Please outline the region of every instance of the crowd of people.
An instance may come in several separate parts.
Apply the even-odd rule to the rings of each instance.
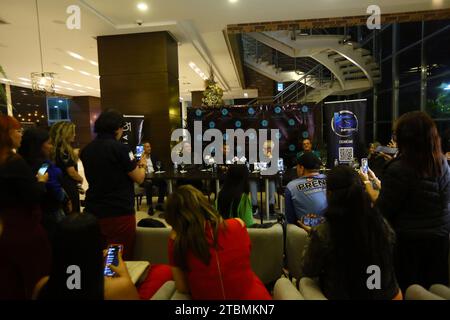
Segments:
[[[140,185],[146,189],[149,216],[154,214],[152,199],[154,186],[158,186],[158,210],[164,210],[166,222],[172,227],[168,248],[170,264],[169,275],[160,276],[150,273],[142,287],[172,279],[180,293],[189,293],[193,299],[271,299],[269,291],[251,269],[250,258],[251,247],[247,228],[255,226],[254,215],[257,203],[255,187],[249,179],[249,170],[245,164],[228,165],[222,187],[213,202],[189,180],[181,181],[176,189],[168,196],[165,181],[145,179],[148,175],[163,168],[157,157],[152,154],[150,142],[144,142],[144,152],[138,160],[127,146],[119,141],[123,133],[124,119],[121,113],[108,109],[97,118],[94,128],[97,137],[79,152],[72,145],[75,139],[75,124],[68,122],[55,123],[49,131],[39,128],[24,130],[14,117],[0,115],[0,248],[3,258],[0,264],[0,299],[138,299],[144,296],[131,280],[123,260],[132,260],[136,231],[134,199],[134,185]],[[305,249],[299,248],[299,255],[303,255],[301,275],[319,279],[320,288],[328,299],[400,299],[409,285],[418,284],[427,287],[435,283],[448,284],[450,217],[450,171],[435,123],[424,112],[410,112],[401,116],[395,123],[393,142],[399,152],[389,155],[378,151],[376,142],[371,145],[368,152],[369,170],[365,172],[340,164],[324,174],[319,153],[313,150],[310,139],[303,140],[303,151],[296,155],[296,176],[285,187],[285,221],[307,231],[310,239]],[[115,277],[104,276],[104,250],[109,244],[120,244],[124,247],[117,266],[110,265]],[[77,265],[86,272],[81,281],[83,290],[67,289],[67,266]],[[366,284],[368,266],[377,265],[381,271],[381,290],[369,290]],[[77,165],[79,158],[83,164],[85,177],[89,184],[82,214],[80,199],[82,177],[78,172]],[[268,197],[273,210],[276,187],[271,185]],[[264,145],[264,152],[270,159],[272,145],[270,141]]]

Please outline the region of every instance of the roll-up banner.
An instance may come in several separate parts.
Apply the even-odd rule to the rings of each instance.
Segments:
[[[141,144],[142,140],[142,135],[144,120],[144,115],[124,115],[125,120],[125,124],[123,128],[124,130],[121,140],[122,143],[129,145],[131,152],[135,150],[137,145]]]
[[[340,164],[350,164],[355,158],[359,160],[365,155],[365,133],[366,111],[366,99],[359,99],[353,100],[325,102],[323,111],[325,124],[328,133],[327,150],[327,167],[334,167],[336,162]]]

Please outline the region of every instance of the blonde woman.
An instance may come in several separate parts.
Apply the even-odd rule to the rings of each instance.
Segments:
[[[83,178],[78,174],[77,167],[78,158],[72,146],[75,139],[75,124],[71,122],[59,122],[54,124],[51,130],[51,137],[53,141],[55,149],[54,156],[54,161],[59,168],[63,171],[62,186],[69,196],[72,204],[73,212],[80,212],[80,201],[78,185],[83,182]]]
[[[224,220],[200,191],[190,185],[181,186],[167,198],[166,219],[173,229],[169,241],[169,257],[177,290],[182,293],[190,293],[193,299],[198,300],[222,299],[241,300],[264,300],[271,299],[270,295],[260,280],[251,269],[250,260],[250,239],[243,221],[237,218]]]

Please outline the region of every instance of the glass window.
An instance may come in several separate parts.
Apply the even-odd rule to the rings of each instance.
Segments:
[[[425,36],[432,34],[438,31],[443,29],[444,27],[448,27],[450,24],[450,20],[438,20],[434,21],[425,21]]]
[[[418,82],[408,86],[404,86],[399,88],[399,115],[408,112],[416,110],[420,110],[420,82]]]
[[[381,36],[381,40],[380,47],[381,47],[382,59],[386,58],[392,54],[392,26],[390,26],[381,32],[380,38]]]
[[[59,121],[64,120],[70,120],[69,111],[69,99],[65,98],[52,97],[47,99],[48,115],[49,124]]]
[[[386,120],[390,121],[392,116],[392,90],[386,90],[388,91],[380,92],[378,96],[377,117],[378,121],[386,121]]]
[[[443,32],[425,41],[425,49],[426,59],[428,67],[428,76],[433,76],[440,75],[444,73],[450,72],[450,30],[447,32]]]
[[[450,75],[434,79],[428,81],[427,86],[427,100],[426,109],[429,114],[434,118],[450,118]]]
[[[414,81],[420,81],[421,69],[421,47],[420,43],[399,54],[398,57],[399,74],[400,86]]]
[[[389,59],[381,64],[381,81],[379,85],[380,90],[387,89],[392,89],[392,59]]]
[[[422,39],[422,22],[412,22],[410,23],[399,23],[399,49],[405,48],[406,47]]]

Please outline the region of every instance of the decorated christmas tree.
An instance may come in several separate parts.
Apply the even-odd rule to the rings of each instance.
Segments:
[[[223,96],[223,91],[216,82],[215,83],[213,72],[211,67],[210,69],[210,77],[205,82],[205,92],[204,90],[202,101],[203,105],[210,107],[217,106],[219,106],[223,104],[222,98]]]

